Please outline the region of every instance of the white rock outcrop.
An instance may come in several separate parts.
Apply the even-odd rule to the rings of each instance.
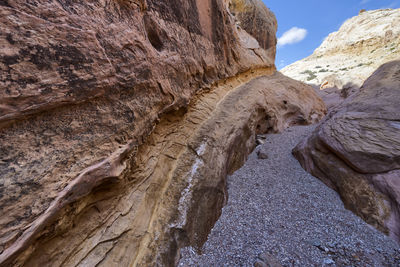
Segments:
[[[345,21],[338,31],[331,33],[315,51],[312,55],[288,66],[281,70],[282,73],[294,79],[319,86],[322,89],[336,87],[339,89],[359,88],[366,79],[380,66],[385,63],[400,58],[400,9],[384,9],[361,12],[356,16]]]

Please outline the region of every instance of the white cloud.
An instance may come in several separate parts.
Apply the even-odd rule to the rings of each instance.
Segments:
[[[278,40],[278,47],[281,47],[288,44],[292,44],[297,43],[305,39],[305,38],[307,34],[307,30],[305,29],[300,28],[296,27],[292,27],[292,28],[284,33],[283,34]]]

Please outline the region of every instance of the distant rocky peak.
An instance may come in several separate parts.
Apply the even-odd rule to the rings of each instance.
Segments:
[[[339,98],[345,95],[360,88],[363,83],[378,67],[387,62],[395,60],[400,57],[400,9],[381,9],[361,12],[356,16],[345,21],[338,31],[328,35],[320,46],[315,50],[313,54],[282,69],[281,72],[289,77],[314,85],[315,88],[323,90],[335,88],[344,91],[339,93]]]
[[[374,10],[362,12],[357,16],[351,18],[345,21],[338,31],[331,33],[315,51],[314,54],[322,54],[331,52],[335,53],[345,49],[361,46],[368,50],[372,50],[390,42],[393,41],[398,43],[400,35],[400,9],[384,9],[380,10]]]

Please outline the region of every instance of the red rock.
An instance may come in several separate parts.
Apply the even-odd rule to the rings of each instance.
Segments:
[[[249,1],[245,9],[236,11],[237,18],[228,11],[228,1],[141,0],[129,1],[2,1],[0,5],[0,87],[5,89],[0,91],[0,208],[0,266],[117,265],[170,265],[175,263],[180,247],[187,245],[201,246],[224,204],[226,175],[241,166],[254,145],[255,134],[269,128],[278,131],[292,124],[314,122],[323,116],[326,107],[309,87],[278,74],[274,67],[276,19],[259,1]],[[252,20],[247,8],[257,11],[253,22],[254,37],[234,23],[239,19],[247,30]]]
[[[312,136],[298,145],[293,152],[296,157],[305,169],[321,179],[340,194],[346,207],[360,216],[366,221],[399,241],[400,237],[400,138],[400,109],[398,104],[400,100],[400,61],[394,61],[383,65],[370,77],[366,81],[359,91],[350,97],[339,107],[334,108],[315,131]]]

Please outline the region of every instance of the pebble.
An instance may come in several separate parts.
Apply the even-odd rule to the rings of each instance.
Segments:
[[[260,150],[259,149],[257,153],[258,159],[268,159],[268,153],[267,155],[266,151]]]
[[[326,265],[330,265],[335,263],[335,261],[329,258],[327,258],[323,260],[323,264]]]

